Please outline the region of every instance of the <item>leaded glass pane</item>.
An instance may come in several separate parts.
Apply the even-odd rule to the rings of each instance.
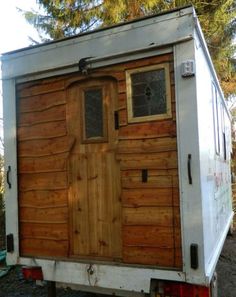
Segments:
[[[132,98],[133,116],[138,117],[163,114],[167,113],[166,87],[165,78],[165,70],[163,69],[154,70],[145,72],[140,72],[131,74],[132,90]]]
[[[93,90],[89,90],[85,91],[84,96],[84,101],[85,123],[85,133],[86,139],[90,138],[99,137],[103,137],[103,106],[102,89],[91,89]]]

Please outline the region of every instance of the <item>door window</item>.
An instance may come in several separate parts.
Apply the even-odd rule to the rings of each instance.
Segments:
[[[105,120],[106,116],[105,115],[104,96],[104,92],[103,88],[92,88],[83,90],[82,110],[83,116],[83,121],[82,125],[83,129],[83,142],[101,142],[106,141],[107,129]]]

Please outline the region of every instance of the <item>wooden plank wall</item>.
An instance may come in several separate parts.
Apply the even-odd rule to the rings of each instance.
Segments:
[[[122,224],[123,240],[123,261],[127,263],[140,264],[146,264],[178,268],[182,267],[179,197],[178,173],[176,130],[176,121],[173,55],[163,55],[158,57],[142,60],[126,64],[126,69],[130,69],[145,66],[162,63],[170,63],[172,118],[170,119],[131,124],[127,123],[126,92],[125,79],[119,79],[119,91],[120,123],[118,149],[118,154],[117,156],[120,160],[120,164],[122,184],[122,204],[123,220]],[[142,168],[148,171],[148,179],[146,183],[142,182]]]
[[[118,107],[120,128],[117,143],[117,158],[120,162],[121,180],[122,220],[121,224],[122,234],[122,262],[134,264],[154,265],[179,269],[182,265],[178,175],[176,134],[175,101],[173,55],[168,54],[141,60],[92,71],[90,77],[115,77],[118,85]],[[30,256],[69,257],[69,215],[67,193],[67,160],[74,141],[68,134],[66,130],[66,88],[73,82],[85,78],[74,74],[59,78],[47,79],[32,83],[23,84],[18,86],[18,115],[19,189],[21,254]],[[127,119],[127,111],[125,70],[154,64],[170,62],[172,114],[172,119],[128,124]],[[142,168],[148,171],[148,179],[147,183],[142,183]]]
[[[70,149],[73,144],[73,140],[67,135],[66,126],[66,101],[64,89],[64,80],[50,80],[49,82],[43,81],[18,86],[18,168],[19,190],[19,202],[20,212],[19,216],[20,230],[20,249],[21,255],[34,256],[55,256],[66,257],[68,253],[69,238],[68,237],[68,212],[67,189],[67,159]]]

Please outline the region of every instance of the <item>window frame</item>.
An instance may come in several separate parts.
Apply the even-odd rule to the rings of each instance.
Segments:
[[[107,110],[105,101],[106,95],[105,85],[101,83],[102,84],[96,84],[82,88],[81,91],[81,127],[82,143],[96,143],[107,142],[108,140],[108,135],[107,116]],[[98,90],[96,89],[100,89],[102,94],[102,98],[103,124],[103,136],[93,137],[87,138],[86,135],[86,124],[85,105],[85,95],[86,91],[94,90]]]
[[[220,117],[221,115],[219,113],[219,97],[216,86],[214,82],[212,82],[212,99],[213,117],[213,125],[214,133],[215,151],[216,155],[220,155],[221,150],[220,139]]]
[[[224,161],[227,161],[228,157],[227,159],[228,154],[227,149],[228,151],[227,144],[226,135],[225,118],[225,110],[222,102],[221,104],[221,122],[222,130],[221,128],[222,132],[223,150],[223,155]]]
[[[143,122],[147,121],[162,120],[172,118],[171,99],[171,91],[170,74],[170,70],[169,63],[160,63],[162,64],[158,64],[149,66],[145,66],[126,70],[126,84],[127,100],[127,104],[128,122],[131,123]],[[133,110],[132,89],[132,84],[131,75],[136,73],[153,71],[154,70],[158,70],[160,69],[164,69],[165,74],[165,78],[166,100],[166,113],[160,114],[151,115],[136,117],[133,114]]]

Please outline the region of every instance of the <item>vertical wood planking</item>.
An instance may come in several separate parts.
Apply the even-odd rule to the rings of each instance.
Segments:
[[[115,259],[121,256],[121,224],[120,215],[121,209],[118,189],[121,180],[115,177],[119,176],[118,171],[119,164],[115,157],[115,153],[117,133],[114,129],[113,120],[114,106],[116,99],[116,88],[113,81],[106,79],[102,80],[89,80],[84,82],[74,81],[68,89],[67,124],[69,133],[76,139],[73,149],[74,160],[70,156],[69,177],[70,182],[69,191],[69,195],[71,218],[70,225],[72,230],[70,239],[71,243],[71,254],[76,257],[101,258],[110,260]],[[82,134],[85,127],[81,128],[81,123],[84,123],[83,106],[80,101],[83,96],[83,91],[92,87],[103,88],[104,112],[104,125],[107,130],[108,139],[97,140],[83,139]],[[80,208],[80,214],[76,210],[76,199],[83,204]],[[79,182],[76,181],[76,173],[81,172]],[[76,167],[75,171],[72,167]],[[115,183],[116,187],[112,187]]]
[[[70,212],[70,216],[74,223],[75,228],[71,229],[73,241],[71,241],[73,253],[83,255],[87,255],[89,251],[89,236],[90,232],[89,225],[89,219],[87,215],[89,210],[89,206],[87,198],[88,193],[87,190],[87,163],[86,159],[84,155],[78,156],[77,154],[73,154],[70,159],[70,172],[71,178],[69,192],[70,200],[70,208],[74,211]],[[80,165],[78,168],[78,164]]]

